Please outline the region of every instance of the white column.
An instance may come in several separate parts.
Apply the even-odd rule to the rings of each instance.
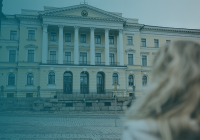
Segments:
[[[94,32],[95,28],[93,27],[91,27],[90,30],[90,63],[91,65],[95,65],[95,47],[94,36]]]
[[[119,35],[117,35],[117,63],[120,64],[120,50],[119,39]]]
[[[48,34],[47,29],[48,25],[47,24],[43,24],[43,33],[42,48],[42,63],[47,63],[47,59],[48,49]]]
[[[58,47],[59,45],[58,52],[58,64],[63,64],[63,28],[64,26],[63,25],[59,25],[59,43]]]
[[[79,27],[78,26],[74,26],[75,30],[74,41],[74,64],[79,64]]]
[[[109,65],[109,29],[105,29],[105,65]]]
[[[123,31],[121,28],[119,31],[119,42],[120,56],[120,65],[124,65],[124,57],[123,44]]]

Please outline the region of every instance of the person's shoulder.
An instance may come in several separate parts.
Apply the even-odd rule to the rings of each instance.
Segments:
[[[158,134],[158,129],[155,121],[151,120],[128,120],[130,121],[126,121],[124,125],[123,140],[124,138],[128,140],[131,139],[135,139],[140,140],[144,139],[153,140],[157,140],[160,138],[156,135]]]

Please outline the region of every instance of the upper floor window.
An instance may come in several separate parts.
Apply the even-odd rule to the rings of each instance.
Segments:
[[[16,50],[9,50],[9,62],[16,62]]]
[[[33,85],[33,81],[34,77],[32,73],[28,73],[30,74],[27,74],[27,85]]]
[[[114,44],[114,36],[109,36],[109,44]]]
[[[80,41],[82,43],[86,43],[86,34],[81,34]]]
[[[133,37],[131,36],[127,36],[127,44],[129,45],[133,45]]]
[[[95,56],[95,63],[97,64],[101,64],[101,53],[96,53]]]
[[[171,40],[166,40],[166,42],[167,44],[171,42]]]
[[[55,84],[55,73],[54,72],[50,72],[48,76],[48,84]]]
[[[111,53],[109,55],[109,61],[112,66],[115,62],[114,59],[114,55],[115,54]]]
[[[65,61],[66,63],[70,63],[71,61],[71,52],[65,52]]]
[[[116,82],[117,80],[117,85],[118,83],[118,74],[117,73],[113,73],[113,77],[112,75],[113,79],[113,85],[115,80]]]
[[[142,85],[145,86],[147,85],[147,76],[143,76],[142,79]]]
[[[28,39],[31,40],[35,40],[35,30],[28,30]]]
[[[133,54],[128,54],[128,65],[133,65]]]
[[[133,76],[131,75],[129,75],[129,86],[133,86],[134,85]]]
[[[50,63],[56,63],[56,51],[50,51]]]
[[[57,33],[51,33],[50,40],[51,41],[57,41]]]
[[[146,55],[142,55],[142,66],[147,66],[147,56]]]
[[[8,85],[15,85],[15,75],[12,73],[11,72],[8,76]]]
[[[141,47],[146,47],[146,39],[145,38],[141,38]]]
[[[154,47],[159,47],[159,40],[158,39],[154,39]]]
[[[67,33],[65,33],[65,42],[71,42],[71,34]]]
[[[34,50],[28,50],[28,62],[34,62]]]
[[[17,40],[17,31],[10,31],[10,40]]]
[[[95,44],[101,44],[101,36],[99,35],[95,35]]]
[[[80,52],[80,64],[87,64],[87,53],[85,52]]]

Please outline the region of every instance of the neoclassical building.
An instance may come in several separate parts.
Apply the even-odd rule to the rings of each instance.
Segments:
[[[167,27],[151,26],[138,23],[138,19],[124,18],[121,13],[110,12],[85,4],[62,8],[48,7],[44,7],[44,11],[28,10],[21,9],[21,14],[11,15],[6,15],[7,19],[2,21],[0,45],[0,84],[4,89],[4,97],[36,97],[40,86],[40,97],[51,97],[58,93],[63,94],[105,94],[109,92],[113,92],[114,86],[114,81],[117,81],[117,94],[125,96],[133,95],[129,93],[135,93],[136,97],[145,93],[145,88],[151,78],[151,74],[152,64],[157,51],[163,45],[172,41],[179,40],[190,40],[200,43],[200,30],[194,29],[171,28]],[[133,92],[133,87],[136,90]]]

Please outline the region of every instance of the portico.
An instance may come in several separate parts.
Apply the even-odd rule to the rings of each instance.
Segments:
[[[56,51],[58,57],[53,58],[59,63],[57,64],[64,64],[65,58],[64,49],[69,50],[67,49],[73,50],[71,55],[71,59],[70,64],[79,65],[79,61],[82,61],[80,57],[80,54],[81,50],[87,51],[88,53],[87,60],[83,60],[83,61],[87,61],[86,64],[89,65],[95,65],[97,60],[95,57],[95,50],[101,50],[102,54],[101,55],[101,63],[104,59],[105,65],[109,65],[111,64],[110,55],[110,51],[111,49],[116,51],[117,52],[114,61],[116,65],[124,65],[123,62],[123,36],[122,38],[123,30],[121,29],[102,28],[91,26],[92,27],[76,26],[60,25],[56,25],[48,23],[49,24],[43,24],[43,29],[42,50],[42,63],[47,63],[50,58],[50,54],[48,54],[48,48],[53,48],[58,51]],[[52,31],[57,32],[59,36],[55,35],[57,39],[52,41],[51,39],[51,35]],[[71,41],[66,42],[66,32],[71,32]],[[85,37],[86,42],[80,42],[82,41],[81,36],[83,34],[87,34]],[[100,37],[100,42],[95,41],[98,39],[96,37],[97,33]],[[114,64],[113,61],[112,64]],[[50,46],[55,46],[53,47]],[[73,54],[73,58],[72,57]]]

